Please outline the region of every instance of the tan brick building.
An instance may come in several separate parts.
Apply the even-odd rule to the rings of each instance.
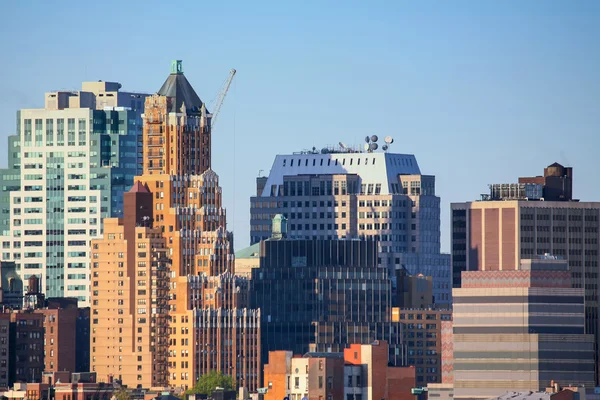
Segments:
[[[211,170],[211,115],[183,74],[181,61],[174,61],[170,74],[158,93],[146,99],[143,130],[144,159],[142,176],[136,178],[135,191],[144,193],[146,208],[141,227],[127,222],[129,211],[125,210],[125,221],[106,220],[103,240],[94,242],[93,254],[97,254],[99,270],[93,268],[92,323],[92,348],[96,336],[96,366],[100,379],[111,371],[114,376],[122,376],[125,384],[140,384],[145,387],[166,384],[184,389],[193,386],[200,375],[214,369],[233,376],[236,381],[252,390],[257,388],[260,377],[260,360],[255,349],[260,329],[258,312],[246,309],[247,287],[246,281],[235,276],[232,234],[226,231],[226,212],[222,205],[222,193],[217,174]],[[157,274],[161,275],[162,259],[168,260],[168,325],[166,333],[154,331],[148,316],[140,315],[140,309],[154,316],[154,308],[163,309],[154,303],[163,301],[152,291],[160,279],[141,276],[141,264],[159,260]],[[108,352],[119,357],[112,361],[99,352],[99,343],[112,340],[112,349]],[[94,315],[94,310],[108,317],[120,309],[127,318],[117,315],[115,324]],[[207,362],[216,350],[227,355]],[[124,241],[128,229],[135,233]],[[101,354],[104,367],[99,371]],[[212,317],[226,319],[216,323]],[[114,272],[112,276],[105,274],[106,270]],[[128,341],[127,346],[121,344],[121,340]],[[127,287],[114,286],[118,282]],[[150,367],[155,375],[149,375]]]
[[[93,241],[92,252],[91,367],[101,379],[111,375],[131,387],[147,387],[167,385],[167,360],[168,342],[167,338],[168,266],[166,255],[165,241],[159,229],[148,226],[152,210],[152,194],[141,183],[136,183],[130,192],[124,195],[125,217],[121,219],[105,219],[104,224],[104,238]]]

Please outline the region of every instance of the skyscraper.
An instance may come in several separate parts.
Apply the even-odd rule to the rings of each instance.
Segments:
[[[599,256],[600,202],[589,202],[569,201],[572,194],[570,186],[572,171],[567,169],[556,171],[560,166],[552,165],[546,169],[546,179],[539,178],[537,183],[543,193],[551,193],[555,198],[567,201],[550,201],[532,200],[525,197],[523,191],[505,192],[494,200],[479,201],[451,204],[452,218],[452,253],[453,287],[461,287],[461,272],[466,271],[516,270],[522,260],[546,254],[557,256],[568,261],[574,288],[583,288],[585,292],[585,333],[596,335],[596,355],[598,351],[598,266]],[[524,184],[534,184],[526,178]],[[564,186],[565,190],[555,188]]]
[[[33,274],[41,277],[41,290],[49,297],[77,297],[81,306],[89,306],[90,280],[89,240],[101,235],[103,218],[123,215],[122,193],[133,184],[133,179],[141,170],[141,117],[145,94],[120,92],[121,85],[115,82],[83,82],[81,91],[59,91],[45,94],[45,108],[19,110],[17,117],[17,135],[9,137],[8,168],[0,172],[2,183],[0,225],[2,232],[2,261],[14,261],[24,283]]]
[[[127,262],[127,270],[124,274],[123,285],[130,284],[129,294],[116,288],[116,309],[138,321],[115,332],[115,346],[119,347],[118,340],[135,340],[135,346],[123,347],[123,360],[129,356],[133,363],[123,364],[121,373],[117,364],[107,364],[104,372],[122,376],[127,385],[137,384],[139,374],[144,379],[146,356],[137,357],[137,341],[144,343],[149,334],[151,348],[159,339],[159,321],[152,322],[161,297],[148,287],[158,279],[151,275],[139,275],[143,270],[140,264],[142,255],[150,258],[145,262],[166,257],[169,263],[168,336],[166,379],[170,386],[185,388],[192,387],[200,375],[215,370],[232,375],[237,383],[253,390],[258,387],[260,376],[260,355],[256,352],[260,339],[259,311],[246,308],[248,286],[245,279],[234,276],[233,236],[226,229],[226,213],[222,205],[222,192],[217,174],[211,169],[211,115],[184,75],[181,61],[173,61],[169,76],[156,94],[146,98],[143,120],[143,143],[145,151],[142,175],[136,178],[134,190],[146,192],[143,203],[152,210],[145,220],[148,231],[161,246],[148,243],[142,252],[141,247],[127,250],[128,257],[138,257]],[[98,252],[98,281],[114,282],[107,265],[119,266],[119,252],[105,250],[105,258]],[[115,309],[103,301],[99,290],[98,305],[92,304],[92,343],[99,336],[93,332],[96,309],[106,315]],[[152,364],[161,365],[163,354],[156,348],[148,356]],[[141,289],[150,296],[144,308],[138,303]],[[111,240],[118,246],[120,237],[105,237],[104,241],[107,246]],[[109,220],[115,227],[127,221]],[[143,318],[148,325],[139,326]],[[98,325],[105,324],[99,316]]]
[[[412,275],[421,274],[432,277],[435,304],[451,304],[451,288],[450,255],[440,253],[440,199],[435,192],[435,177],[431,175],[422,175],[415,156],[385,152],[360,151],[343,146],[339,148],[327,148],[320,151],[306,151],[289,155],[277,155],[268,177],[258,177],[256,196],[251,197],[251,244],[271,236],[271,221],[275,214],[283,214],[288,220],[289,238],[316,238],[320,239],[345,238],[378,238],[380,245],[380,264],[392,269],[405,267]]]

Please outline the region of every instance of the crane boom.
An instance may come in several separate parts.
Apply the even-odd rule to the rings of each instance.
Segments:
[[[216,98],[214,108],[212,114],[211,128],[214,128],[218,116],[228,91],[231,85],[233,79],[236,73],[236,69],[231,69],[228,77],[225,81],[221,90]]]

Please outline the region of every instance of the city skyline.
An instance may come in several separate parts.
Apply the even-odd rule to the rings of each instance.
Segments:
[[[366,134],[391,135],[396,139],[391,152],[417,155],[424,174],[436,175],[442,206],[442,251],[450,251],[450,202],[471,201],[487,191],[487,183],[512,182],[519,175],[539,175],[539,168],[555,161],[574,168],[574,197],[585,201],[600,198],[600,188],[580,183],[593,180],[596,165],[593,150],[599,139],[593,135],[600,122],[595,114],[600,98],[595,71],[599,69],[598,27],[592,25],[600,9],[596,2],[582,2],[572,5],[555,2],[506,3],[489,5],[460,3],[458,7],[399,4],[345,7],[306,5],[219,6],[203,7],[187,4],[187,15],[149,3],[143,7],[128,4],[122,12],[132,11],[131,29],[110,37],[106,31],[126,25],[119,15],[101,20],[100,29],[89,31],[87,17],[95,11],[94,5],[42,5],[32,9],[17,5],[4,6],[10,18],[0,29],[10,40],[0,45],[9,62],[0,65],[4,93],[0,106],[0,141],[16,131],[16,110],[41,106],[40,94],[61,88],[76,89],[82,81],[102,80],[122,82],[124,90],[152,93],[171,59],[184,59],[187,77],[209,104],[231,67],[238,70],[214,135],[215,171],[219,171],[224,192],[224,205],[229,211],[229,229],[235,232],[235,249],[249,245],[249,201],[259,169],[267,176],[273,156],[336,143],[359,144]],[[147,41],[147,27],[160,21],[177,22],[178,32]],[[184,23],[198,12],[204,15],[204,24],[199,30]],[[26,17],[32,23],[25,35],[16,23]],[[202,36],[203,50],[186,42]],[[149,49],[169,41],[169,52]],[[359,117],[354,110],[360,110],[367,126],[355,123]],[[0,154],[0,165],[7,166],[6,154]],[[140,20],[144,29],[133,28]],[[75,34],[85,28],[87,35]],[[296,120],[309,119],[304,125]]]

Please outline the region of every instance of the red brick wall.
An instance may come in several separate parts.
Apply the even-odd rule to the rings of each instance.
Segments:
[[[500,252],[499,217],[499,209],[485,209],[485,235],[484,239],[485,253],[485,257],[484,266],[485,270],[500,270],[500,258],[499,256]]]
[[[517,248],[515,228],[516,230],[516,209],[502,209],[502,263],[501,270],[517,270],[516,259],[516,250]]]

